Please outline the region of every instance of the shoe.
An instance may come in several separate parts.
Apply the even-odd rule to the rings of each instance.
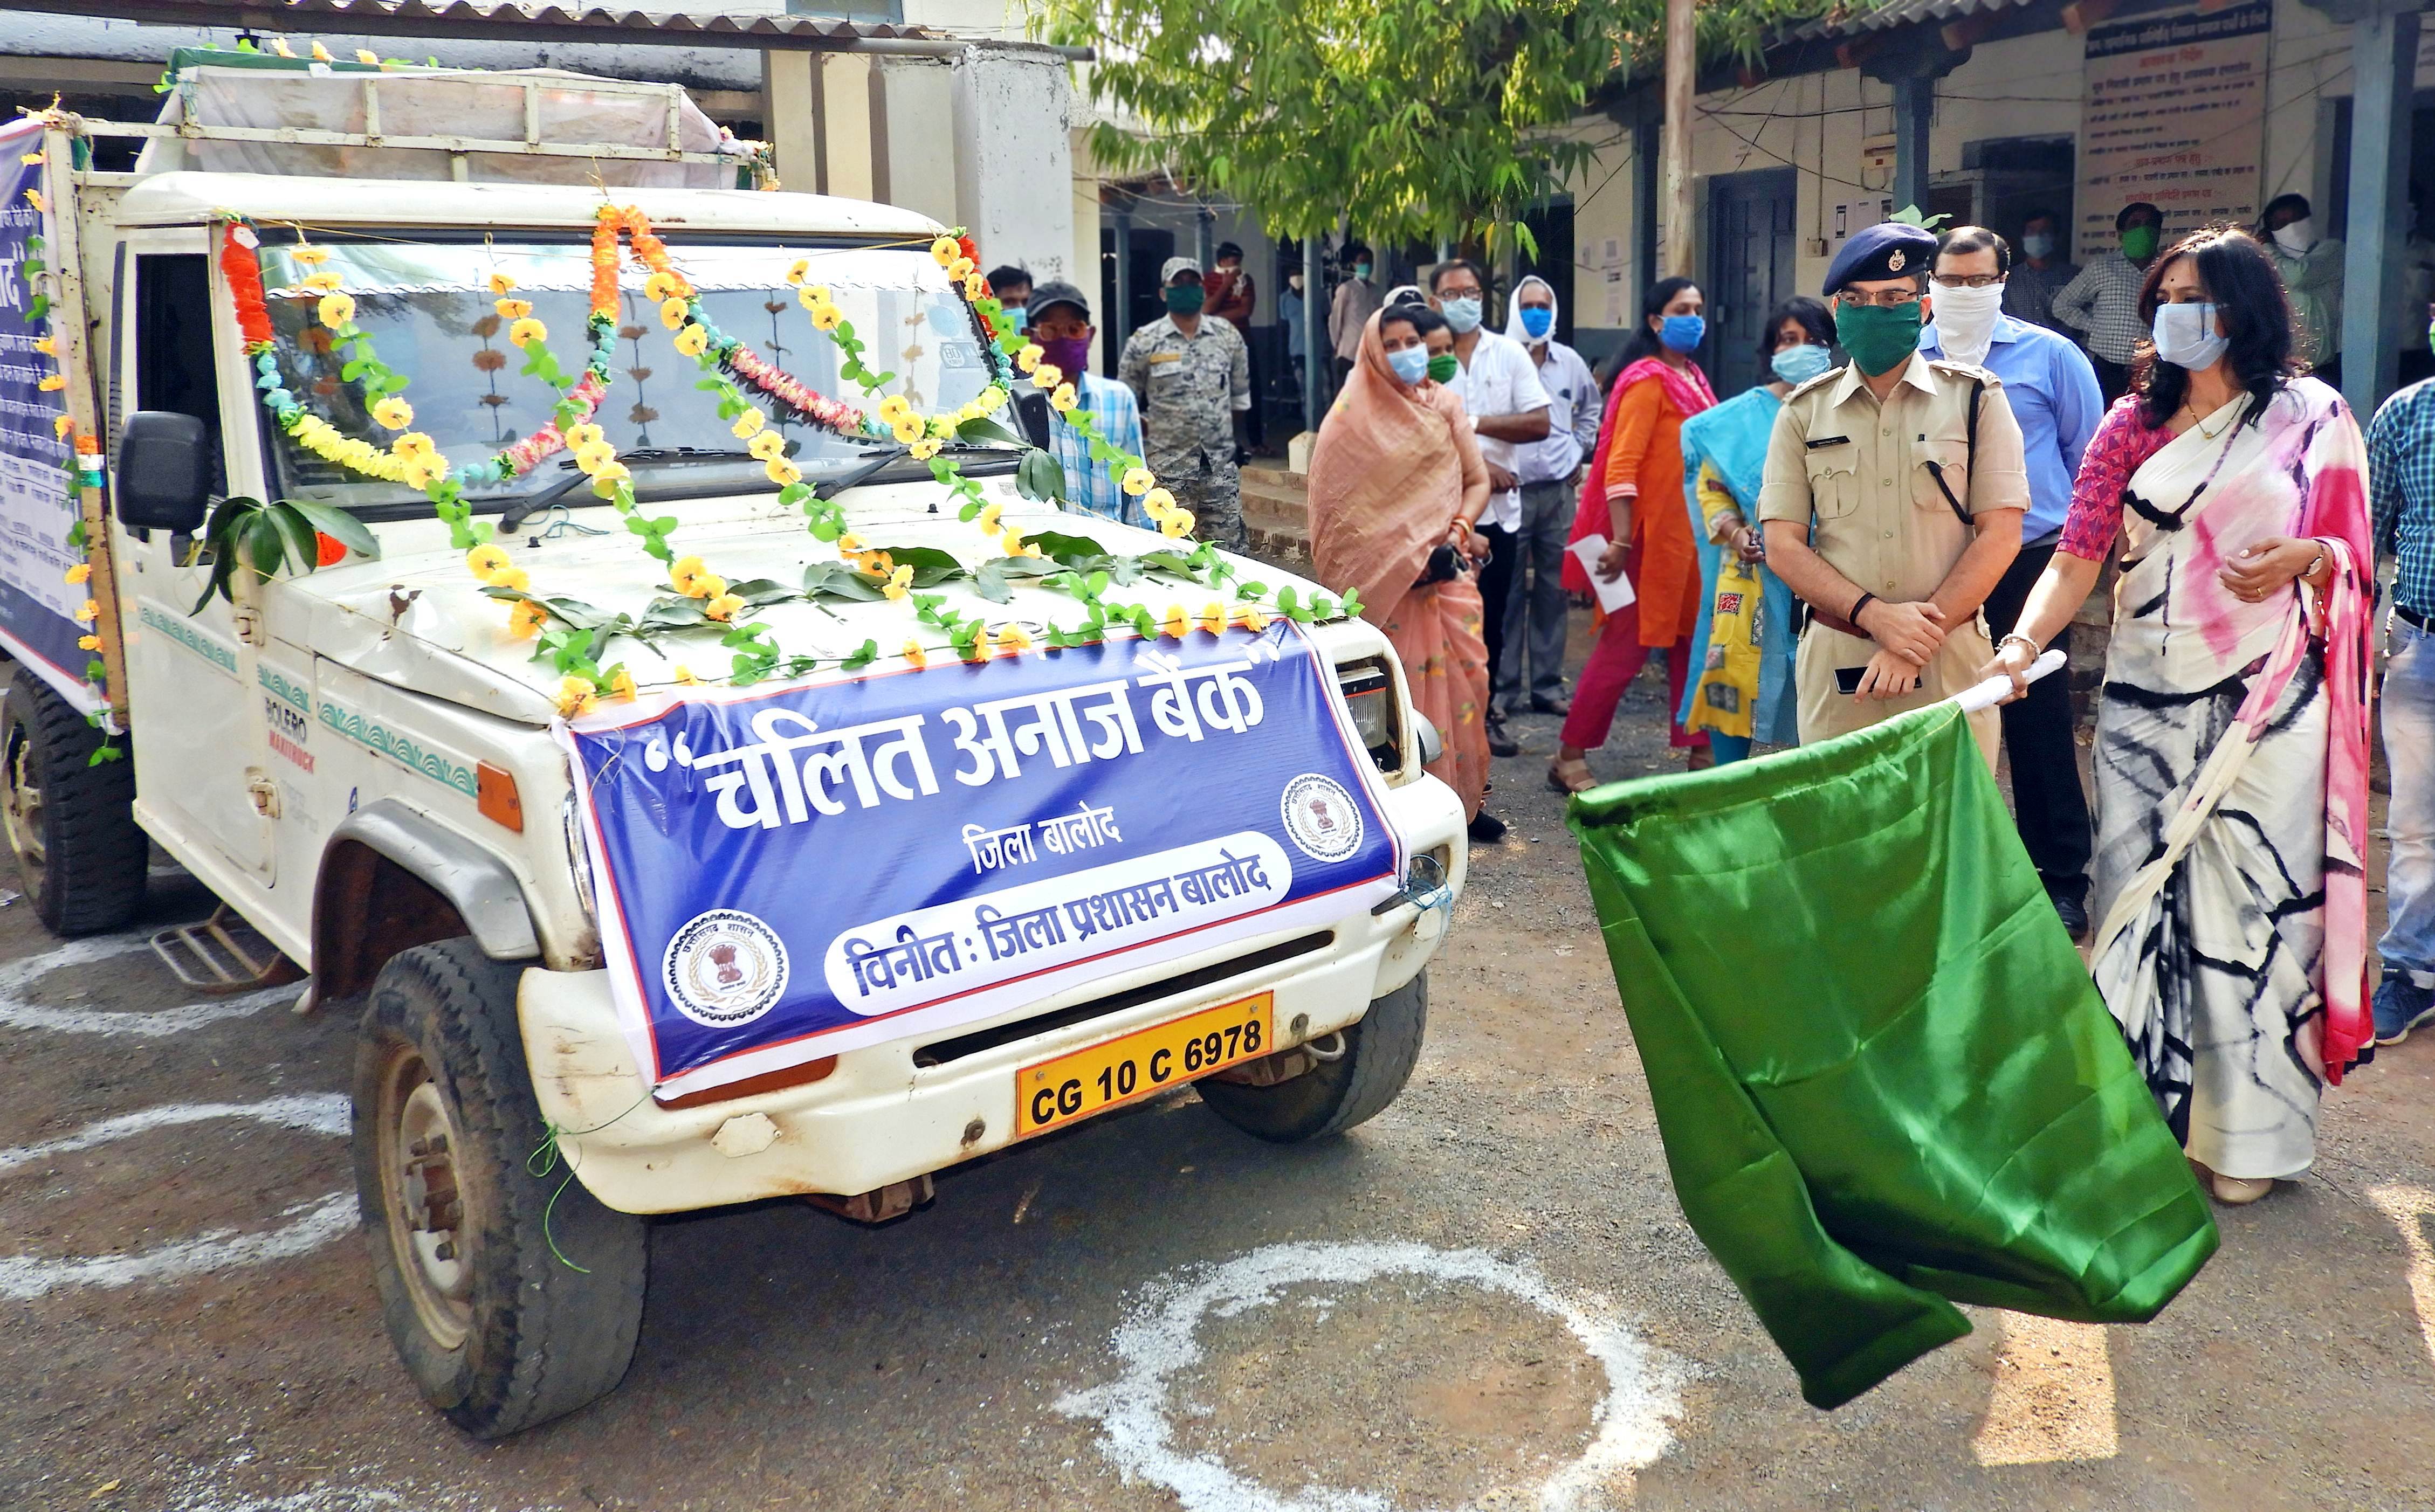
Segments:
[[[1470,841],[1479,844],[1494,844],[1500,842],[1508,832],[1509,827],[1501,820],[1483,810],[1469,821],[1467,832]]]
[[[1568,715],[1571,711],[1570,700],[1561,696],[1552,696],[1533,695],[1529,706],[1533,713],[1552,714],[1560,716]]]
[[[1492,717],[1486,723],[1487,746],[1494,757],[1511,757],[1520,754],[1521,747],[1509,733],[1501,718]]]
[[[2380,1045],[2399,1044],[2415,1029],[2435,1018],[2435,988],[2419,986],[2407,971],[2388,971],[2373,997],[2372,1011],[2375,1042]]]
[[[2090,921],[2082,897],[2076,893],[2050,891],[2049,895],[2051,903],[2070,937],[2076,941],[2085,940],[2090,928]]]
[[[1584,760],[1566,761],[1558,759],[1550,762],[1547,771],[1549,784],[1559,792],[1576,794],[1586,792],[1599,785]]]

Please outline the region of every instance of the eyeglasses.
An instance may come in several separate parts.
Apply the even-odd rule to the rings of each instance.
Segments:
[[[1949,289],[1979,289],[2001,286],[2006,281],[2006,276],[2000,274],[1951,275],[1932,274],[1932,283],[1939,287]]]
[[[1896,309],[1918,301],[1921,296],[1916,290],[1899,289],[1866,292],[1848,288],[1839,292],[1838,298],[1845,301],[1864,306],[1890,309]]]

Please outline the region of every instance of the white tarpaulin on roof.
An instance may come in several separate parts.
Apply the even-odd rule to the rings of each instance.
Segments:
[[[318,73],[204,67],[183,71],[159,116],[163,124],[375,133],[384,136],[527,141],[527,84],[537,84],[538,142],[665,149],[669,145],[668,103],[678,105],[678,148],[693,152],[721,151],[722,132],[678,87],[622,84],[555,70]],[[446,180],[455,177],[451,155],[443,150],[168,137],[148,142],[136,171],[142,175],[179,169],[347,178]],[[554,155],[465,153],[466,177],[474,180],[641,187],[714,188],[735,186],[735,165]],[[371,122],[368,87],[376,92],[377,123]]]

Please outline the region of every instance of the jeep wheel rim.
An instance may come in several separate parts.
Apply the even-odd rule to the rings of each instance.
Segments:
[[[470,1230],[455,1162],[458,1142],[443,1100],[419,1053],[397,1045],[383,1086],[380,1153],[389,1233],[399,1269],[423,1328],[444,1349],[458,1349],[471,1332],[473,1278],[468,1248]]]
[[[46,852],[43,836],[43,792],[35,770],[32,733],[24,724],[11,720],[7,728],[5,800],[0,800],[0,821],[18,864],[24,886],[28,893],[40,894],[46,868]]]

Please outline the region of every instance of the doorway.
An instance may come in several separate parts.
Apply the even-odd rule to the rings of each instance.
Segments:
[[[1721,398],[1736,394],[1760,381],[1757,347],[1769,312],[1795,291],[1794,274],[1797,177],[1795,169],[1781,168],[1718,176],[1709,181],[1708,275],[1703,286],[1708,311],[1708,340],[1700,356]]]
[[[1175,254],[1176,235],[1170,229],[1132,221],[1122,237],[1114,227],[1104,227],[1100,232],[1101,268],[1098,310],[1105,375],[1114,377],[1122,349],[1133,332],[1166,315],[1160,274],[1164,263]],[[1119,280],[1118,260],[1124,260],[1125,276]]]
[[[1546,282],[1554,291],[1558,315],[1554,338],[1570,344],[1578,318],[1574,307],[1575,231],[1574,203],[1569,196],[1546,202],[1525,213],[1523,220],[1536,243],[1536,256],[1517,249],[1515,284],[1523,277],[1535,275]],[[1504,291],[1510,301],[1513,289]]]
[[[2058,226],[2071,226],[2076,178],[2076,145],[2071,136],[1981,139],[1964,144],[1961,170],[1936,176],[1931,185],[1930,210],[1952,217],[1945,225],[1977,224],[1997,232],[2017,250],[2025,223],[2037,215],[2053,216]]]

